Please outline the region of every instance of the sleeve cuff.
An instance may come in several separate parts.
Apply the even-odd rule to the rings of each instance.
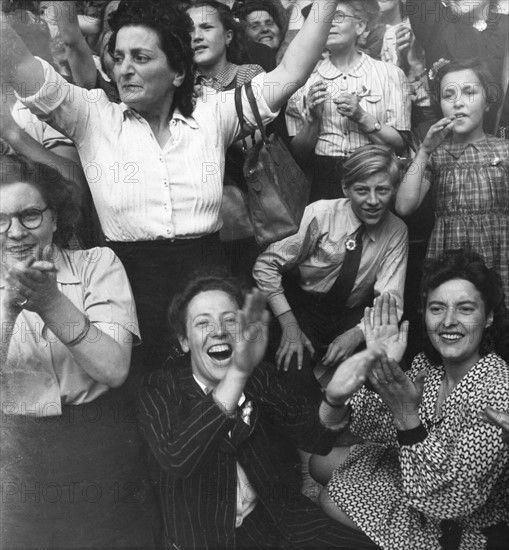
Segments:
[[[422,423],[415,428],[407,430],[397,430],[397,435],[398,443],[402,446],[406,446],[416,444],[421,442],[425,440],[428,434],[427,430]]]
[[[291,310],[291,308],[288,301],[283,293],[279,293],[272,296],[269,296],[268,301],[273,313],[275,317],[278,317],[284,313]]]

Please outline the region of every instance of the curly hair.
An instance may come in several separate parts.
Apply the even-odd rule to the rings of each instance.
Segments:
[[[481,255],[465,249],[446,250],[439,259],[427,259],[423,264],[423,275],[421,285],[421,304],[423,319],[425,315],[428,296],[430,292],[446,282],[455,279],[463,279],[473,284],[480,293],[485,306],[486,314],[493,313],[493,322],[491,326],[485,329],[481,343],[480,354],[484,355],[494,351],[500,355],[505,356],[507,349],[509,326],[507,310],[504,301],[504,295],[500,277],[496,271],[487,267]],[[427,334],[425,340],[425,352],[429,360],[437,364],[441,361],[440,356],[431,343]]]
[[[192,20],[185,11],[166,5],[162,5],[160,1],[156,0],[149,2],[132,1],[122,0],[117,8],[108,19],[112,32],[108,45],[108,52],[113,58],[118,31],[125,26],[142,26],[153,30],[158,36],[161,48],[166,56],[168,65],[172,70],[185,75],[182,84],[174,91],[174,104],[184,116],[190,116],[194,110],[195,102],[193,64],[194,53],[191,44]]]
[[[20,155],[0,155],[0,186],[21,182],[29,184],[38,190],[46,203],[56,215],[57,223],[57,228],[53,236],[53,242],[60,247],[67,248],[75,238],[80,219],[80,201],[76,187],[62,176],[58,171],[50,166],[39,163]]]
[[[198,0],[186,9],[192,8],[209,7],[217,12],[220,21],[225,31],[232,31],[232,39],[226,51],[226,57],[227,61],[239,65],[249,63],[249,58],[246,45],[247,39],[244,28],[235,18],[232,12],[228,6],[216,0]]]
[[[170,305],[168,313],[168,320],[171,326],[179,336],[186,337],[186,325],[187,311],[189,304],[195,296],[203,292],[212,291],[221,291],[227,294],[237,302],[240,309],[242,307],[248,290],[243,286],[239,280],[229,275],[225,269],[207,269],[207,271],[196,272],[191,279],[182,292],[174,297]]]
[[[497,101],[497,96],[500,90],[494,78],[486,65],[478,58],[470,58],[472,59],[457,60],[444,63],[436,72],[436,74],[432,81],[432,89],[431,87],[432,96],[438,116],[443,117],[440,105],[441,99],[441,84],[444,77],[448,74],[455,72],[466,70],[471,70],[477,77],[483,89],[488,104],[493,103]],[[458,86],[462,83],[457,82]]]

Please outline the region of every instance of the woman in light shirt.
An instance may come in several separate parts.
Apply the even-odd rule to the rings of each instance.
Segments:
[[[30,109],[58,127],[76,143],[106,239],[124,263],[136,300],[144,346],[145,368],[155,368],[167,352],[166,310],[172,296],[199,265],[220,263],[222,252],[218,235],[221,224],[220,214],[225,150],[239,136],[240,128],[235,109],[233,92],[203,94],[194,99],[193,51],[191,45],[192,24],[188,15],[167,8],[163,11],[157,3],[122,2],[110,21],[113,32],[109,48],[115,63],[113,70],[122,102],[119,106],[110,102],[104,93],[95,90],[88,92],[67,84],[46,64],[31,56],[7,24],[3,24],[2,41],[6,79],[13,80]],[[259,110],[265,123],[272,120],[287,97],[305,82],[322,50],[337,1],[316,3],[316,15],[305,25],[288,50],[282,63],[269,74],[256,76],[252,84],[257,92]],[[248,123],[255,124],[244,93],[244,114]]]

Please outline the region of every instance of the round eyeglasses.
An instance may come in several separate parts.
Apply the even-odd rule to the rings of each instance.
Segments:
[[[339,24],[341,23],[347,18],[360,20],[361,18],[357,17],[359,16],[351,15],[347,14],[341,11],[336,11],[333,17],[333,23]]]
[[[28,209],[12,214],[0,213],[0,234],[6,233],[11,227],[13,218],[17,218],[21,225],[25,228],[31,230],[39,228],[43,221],[44,216],[44,212],[52,207],[47,206],[43,209],[33,208]]]

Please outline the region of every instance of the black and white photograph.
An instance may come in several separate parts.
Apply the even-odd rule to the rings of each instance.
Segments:
[[[0,0],[0,550],[508,550],[509,525],[509,0]]]

